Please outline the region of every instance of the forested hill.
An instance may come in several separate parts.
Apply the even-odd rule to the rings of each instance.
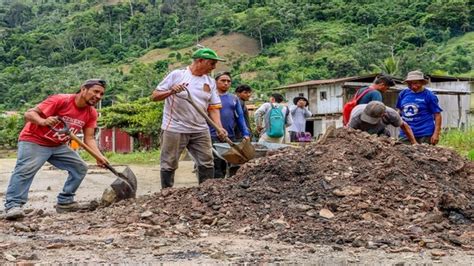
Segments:
[[[0,0],[0,110],[25,109],[41,100],[48,94],[75,91],[82,80],[92,77],[106,78],[111,85],[103,105],[109,105],[113,102],[130,101],[147,95],[169,69],[188,63],[191,49],[198,43],[206,43],[229,59],[226,65],[236,76],[237,82],[247,82],[262,93],[281,85],[310,79],[331,78],[380,71],[400,76],[415,68],[430,73],[474,77],[474,15],[469,0],[362,0],[358,1],[342,0],[272,0],[160,0]],[[223,43],[222,50],[213,46],[218,38]]]

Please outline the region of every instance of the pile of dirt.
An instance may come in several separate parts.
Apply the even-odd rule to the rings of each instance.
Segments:
[[[268,156],[251,161],[243,166],[234,178],[219,180],[211,180],[198,187],[179,189],[167,189],[155,194],[117,203],[110,207],[101,209],[75,220],[68,232],[79,234],[89,232],[95,228],[119,228],[128,232],[144,229],[147,236],[179,236],[195,237],[214,232],[243,234],[262,239],[275,239],[291,243],[316,243],[350,245],[356,247],[378,248],[382,247],[394,252],[415,250],[420,247],[441,249],[454,248],[472,249],[474,242],[474,229],[472,223],[474,219],[474,165],[448,149],[425,145],[405,145],[388,138],[381,138],[351,129],[340,128],[319,142],[300,147],[290,147],[271,152]],[[63,222],[60,226],[37,226],[48,231],[65,230]]]

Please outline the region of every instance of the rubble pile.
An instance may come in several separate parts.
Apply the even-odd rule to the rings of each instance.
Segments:
[[[294,244],[303,243],[335,244],[406,251],[421,247],[441,249],[452,248],[472,249],[474,242],[474,185],[474,166],[451,150],[427,145],[406,145],[385,137],[381,138],[351,129],[339,128],[319,142],[299,147],[289,147],[271,152],[265,157],[255,159],[242,166],[234,178],[219,180],[210,180],[198,187],[175,189],[167,189],[155,194],[117,203],[108,208],[99,209],[78,219],[73,230],[78,234],[97,228],[121,228],[127,232],[142,229],[147,236],[171,236],[176,235],[194,237],[216,233],[237,233],[261,239],[274,239]],[[47,231],[56,230],[48,226]]]

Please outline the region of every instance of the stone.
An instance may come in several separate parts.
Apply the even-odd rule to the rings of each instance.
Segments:
[[[201,218],[202,223],[208,225],[212,224],[215,218],[213,217],[207,216],[205,216]]]
[[[13,226],[16,230],[25,232],[29,232],[31,231],[30,227],[29,227],[24,224],[19,222],[15,222],[13,225]]]
[[[446,256],[446,252],[438,250],[433,250],[432,252],[431,250],[431,255],[435,257],[439,257]]]
[[[371,241],[368,241],[366,247],[368,249],[377,249],[378,247],[378,246],[375,242]]]
[[[46,225],[50,225],[54,223],[54,220],[53,219],[49,217],[45,217],[44,219],[43,217],[42,223]]]
[[[5,259],[11,262],[13,262],[17,260],[16,257],[9,253],[5,252],[4,251],[3,255]]]
[[[142,218],[147,218],[153,216],[154,213],[150,211],[146,211],[140,214],[141,219]]]
[[[204,216],[202,214],[195,212],[194,212],[190,214],[190,217],[193,219],[200,219]]]
[[[335,215],[329,210],[325,208],[324,208],[320,210],[319,215],[320,216],[327,219],[331,219],[334,218]]]
[[[335,189],[333,192],[334,195],[343,197],[346,196],[353,196],[361,194],[362,190],[362,188],[358,186],[347,186],[341,189]]]
[[[18,257],[18,259],[25,260],[38,260],[39,258],[37,254],[36,253],[32,253],[27,255],[22,255]]]
[[[312,206],[304,204],[293,204],[295,205],[290,205],[290,208],[292,208],[296,209],[300,211],[304,211],[304,212],[309,210],[312,209]]]
[[[289,224],[285,221],[281,219],[275,219],[277,220],[272,220],[271,223],[276,227],[278,227],[289,228]]]
[[[240,234],[244,234],[252,229],[251,228],[250,226],[246,226],[242,228],[235,230]]]
[[[34,266],[35,264],[35,263],[28,261],[20,261],[16,263],[16,266]]]
[[[260,238],[263,240],[272,240],[277,238],[277,234],[275,233],[272,233],[265,235]]]
[[[106,188],[103,193],[102,196],[101,201],[101,205],[106,206],[108,206],[115,202],[116,202],[117,198],[116,194],[114,190],[110,188]]]

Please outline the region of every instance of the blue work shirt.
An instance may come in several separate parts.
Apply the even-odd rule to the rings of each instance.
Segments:
[[[402,118],[411,128],[416,138],[423,137],[431,137],[434,132],[435,128],[434,114],[443,112],[439,105],[437,96],[427,88],[423,89],[421,92],[415,93],[410,88],[406,88],[400,92],[398,97],[396,107],[400,110]],[[400,131],[400,138],[407,138],[403,131]]]
[[[240,102],[236,96],[232,94],[227,93],[225,94],[219,95],[221,102],[222,107],[220,110],[220,117],[223,128],[228,132],[228,137],[231,139],[235,139],[235,134],[234,130],[236,123],[240,130],[240,131],[244,137],[248,137],[250,135],[246,124],[245,119]],[[217,139],[217,134],[215,129],[210,125],[210,131],[212,139]]]
[[[357,103],[358,104],[367,104],[372,101],[378,101],[383,102],[383,100],[381,92],[375,89],[369,92],[360,99]],[[357,95],[361,95],[365,90],[369,89],[369,87],[362,87],[357,91]]]

